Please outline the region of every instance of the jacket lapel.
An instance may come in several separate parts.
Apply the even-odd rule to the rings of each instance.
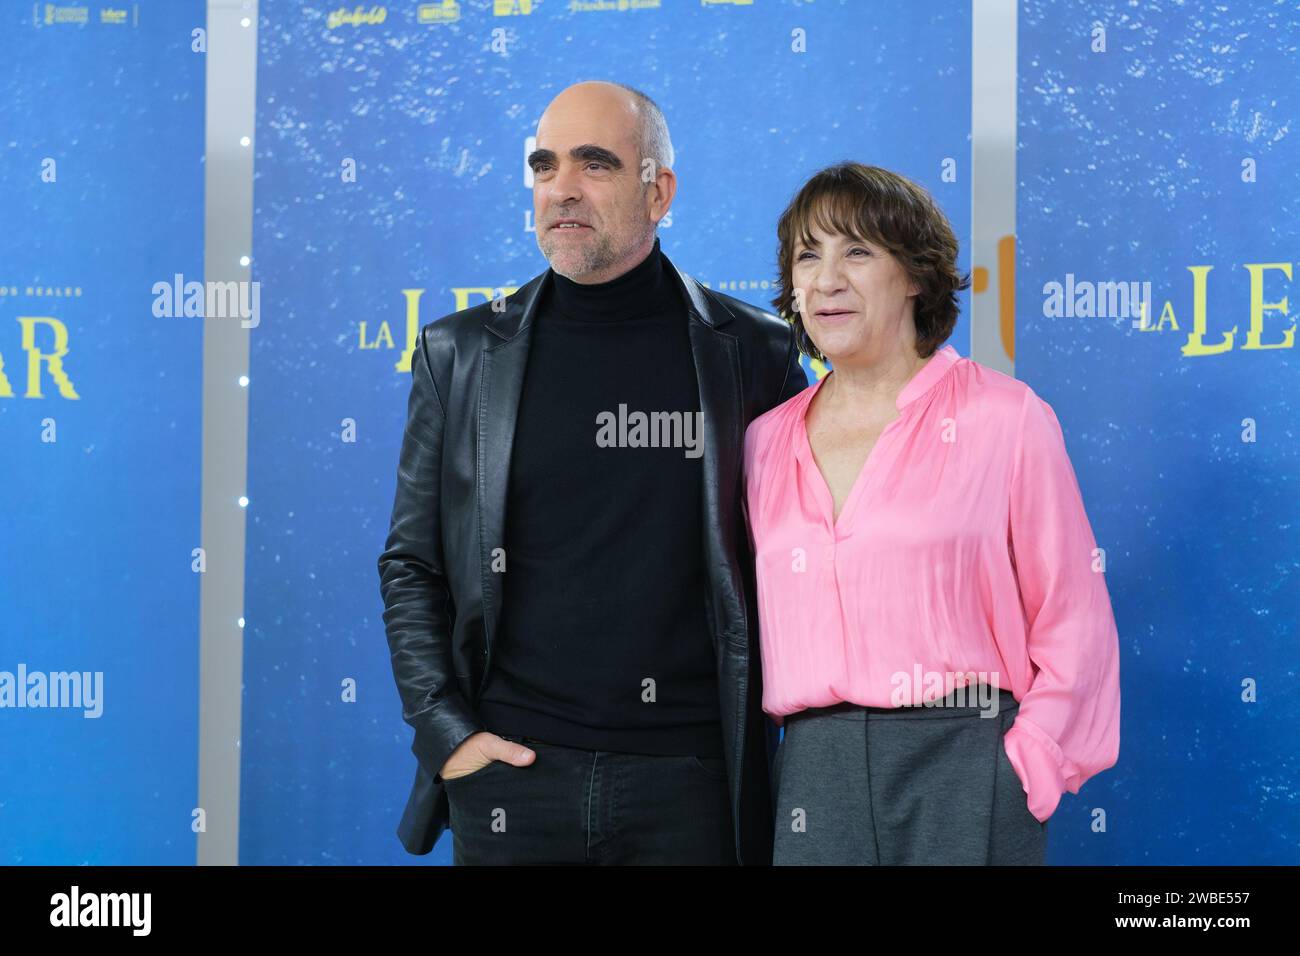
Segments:
[[[520,288],[506,303],[506,308],[485,321],[486,345],[482,353],[477,418],[478,443],[476,465],[481,584],[483,607],[484,639],[490,647],[496,635],[502,608],[501,575],[493,570],[496,549],[505,549],[504,524],[513,439],[535,317],[542,292],[549,282],[549,270]]]
[[[673,267],[687,305],[689,333],[703,416],[704,444],[703,460],[705,515],[705,558],[710,572],[708,581],[716,635],[744,640],[746,615],[737,598],[742,592],[736,587],[717,587],[718,581],[734,571],[736,547],[732,517],[737,506],[743,450],[745,416],[742,392],[742,372],[737,338],[721,329],[733,319],[731,312],[688,275]]]

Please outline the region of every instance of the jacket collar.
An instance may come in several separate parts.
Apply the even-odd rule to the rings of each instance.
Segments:
[[[502,339],[509,340],[533,322],[543,294],[552,284],[553,269],[549,269],[527,282],[506,300],[506,309],[492,314],[485,324],[488,329]],[[692,277],[680,269],[665,254],[665,260],[682,296],[684,305],[690,318],[712,328],[719,328],[730,322],[734,317],[730,310]]]

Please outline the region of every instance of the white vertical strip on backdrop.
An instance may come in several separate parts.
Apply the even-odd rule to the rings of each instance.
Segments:
[[[245,562],[245,512],[239,501],[246,493],[249,388],[239,382],[249,369],[250,329],[229,318],[205,319],[203,375],[202,540],[207,562],[200,593],[199,805],[205,811],[206,831],[198,834],[197,861],[198,865],[236,865],[238,861],[243,638],[242,628]],[[205,148],[205,281],[251,281],[252,267],[240,263],[243,256],[251,257],[253,164],[257,38],[257,0],[209,0],[207,11],[207,77]]]
[[[972,265],[976,272],[971,304],[971,359],[1007,374],[1014,374],[1016,177],[1017,111],[1017,0],[974,0],[972,8]]]

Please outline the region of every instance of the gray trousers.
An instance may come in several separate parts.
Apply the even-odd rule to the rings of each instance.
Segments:
[[[999,690],[996,715],[986,716],[979,706],[871,708],[848,704],[806,710],[787,716],[774,767],[776,815],[774,865],[887,865],[910,864],[973,865],[1042,865],[1045,861],[1047,828],[1030,813],[1025,792],[1003,748],[1002,737],[1012,725],[1019,706],[1009,692]]]

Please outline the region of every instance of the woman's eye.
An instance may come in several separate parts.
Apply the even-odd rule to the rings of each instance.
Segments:
[[[855,247],[849,252],[860,252],[864,254],[870,256],[870,251],[860,247]]]
[[[812,255],[810,252],[805,252],[800,254],[797,258],[798,261],[801,261],[805,259],[805,257]]]

